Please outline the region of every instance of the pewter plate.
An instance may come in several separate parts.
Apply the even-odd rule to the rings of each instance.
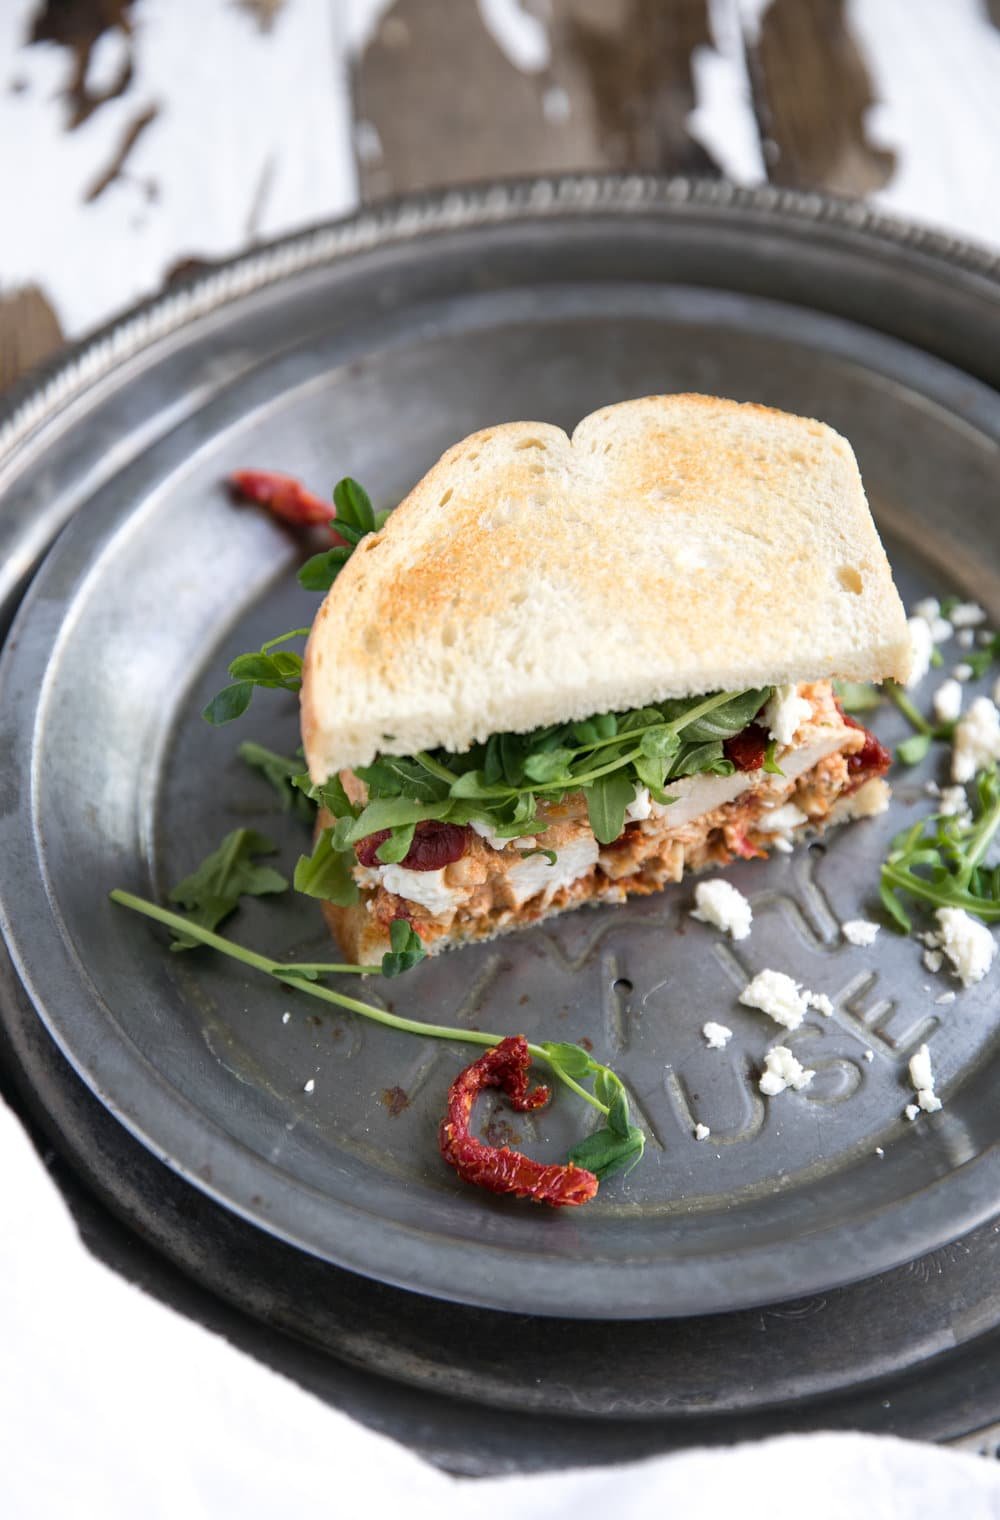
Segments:
[[[461,1052],[337,1017],[207,955],[169,956],[157,931],[107,903],[111,885],[162,894],[232,827],[248,822],[273,834],[288,869],[306,840],[233,753],[242,736],[286,750],[295,744],[294,703],[260,696],[238,730],[210,731],[197,717],[232,654],[308,620],[316,604],[293,580],[300,548],[260,514],[231,505],[219,483],[234,466],[282,467],[320,485],[350,472],[391,505],[454,438],[502,418],[541,417],[569,426],[596,406],[645,391],[699,389],[824,416],[853,439],[905,598],[960,590],[1000,614],[1000,533],[995,518],[1000,401],[971,371],[989,364],[987,278],[973,263],[946,282],[930,253],[789,207],[596,182],[590,197],[553,187],[544,206],[531,187],[404,207],[365,232],[363,219],[239,264],[192,291],[181,313],[155,308],[103,358],[99,384],[76,375],[45,418],[14,414],[0,468],[9,541],[7,584],[30,567],[32,503],[50,526],[70,518],[16,617],[0,676],[0,912],[15,962],[40,1015],[76,1069],[112,1113],[180,1174],[261,1227],[337,1264],[420,1292],[501,1309],[579,1317],[661,1317],[729,1309],[825,1290],[921,1255],[992,1217],[1000,1204],[997,1018],[992,980],[942,1006],[948,981],[923,969],[917,944],[883,933],[874,951],[843,945],[840,921],[877,914],[877,868],[891,833],[927,806],[920,774],[902,777],[891,814],[831,837],[827,846],[730,871],[755,904],[754,934],[736,947],[689,918],[690,886],[622,908],[583,911],[536,931],[446,957],[368,993],[422,1018],[549,1038],[588,1039],[625,1077],[650,1140],[643,1165],[581,1212],[555,1214],[481,1196],[460,1184],[436,1157],[435,1128]],[[735,1000],[745,978],[769,965],[834,998],[834,1018],[813,1017],[788,1041],[818,1075],[808,1092],[762,1101],[755,1078],[776,1027]],[[320,918],[301,902],[250,903],[229,926],[236,937],[277,954],[326,955]],[[556,1157],[578,1131],[580,1111],[564,1100],[539,1119],[484,1109],[486,1132]],[[908,1054],[929,1039],[945,1110],[909,1125]],[[725,1052],[708,1052],[699,1029],[711,1017],[736,1030]],[[890,742],[902,732],[893,716],[879,729]]]

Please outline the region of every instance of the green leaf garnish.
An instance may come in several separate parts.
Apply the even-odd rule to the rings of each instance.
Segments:
[[[845,711],[853,714],[874,710],[881,705],[883,698],[881,691],[873,684],[842,681],[833,682],[835,693]]]
[[[242,715],[249,706],[255,687],[262,687],[297,692],[301,686],[302,656],[292,651],[282,650],[278,647],[292,639],[308,637],[310,629],[299,627],[263,644],[258,651],[237,656],[228,667],[235,683],[223,689],[203,709],[202,718],[214,725],[224,724]]]
[[[896,748],[896,756],[905,765],[912,766],[920,763],[927,755],[932,739],[932,735],[927,733],[917,733],[900,743]]]
[[[241,896],[284,892],[288,886],[286,878],[273,868],[256,864],[253,856],[276,854],[276,846],[265,836],[250,829],[238,829],[226,835],[217,849],[207,856],[197,869],[173,888],[169,895],[170,901],[180,904],[194,923],[212,931],[237,908]],[[180,933],[171,944],[172,951],[192,949],[198,941],[188,934]]]
[[[1000,827],[1000,786],[995,763],[977,775],[972,815],[933,815],[914,824],[897,835],[881,871],[880,888],[882,902],[898,927],[909,933],[912,921],[901,899],[907,897],[933,908],[958,907],[988,923],[1000,922],[1000,867],[982,864]]]
[[[336,847],[332,829],[323,829],[310,856],[301,856],[296,865],[293,882],[295,890],[309,896],[332,902],[339,906],[348,906],[358,902],[360,894],[352,873],[356,861],[354,852]]]
[[[628,770],[622,768],[597,779],[593,784],[585,789],[589,821],[595,837],[600,844],[609,844],[618,839],[624,828],[625,811],[634,798],[635,785]]]
[[[391,950],[383,955],[381,970],[383,976],[394,977],[402,974],[427,957],[422,941],[406,919],[396,919],[391,924],[389,929]]]
[[[245,741],[239,746],[238,755],[251,768],[260,772],[273,788],[279,799],[283,811],[292,812],[306,821],[311,821],[315,815],[315,802],[312,798],[307,776],[303,776],[303,763],[300,757],[287,757],[276,753],[253,741]]]

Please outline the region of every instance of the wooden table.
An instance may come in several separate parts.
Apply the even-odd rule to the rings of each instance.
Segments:
[[[980,241],[1000,243],[1000,0],[611,0],[84,0],[9,0],[0,14],[0,200],[5,209],[0,247],[0,388],[56,349],[187,270],[372,198],[467,179],[591,167],[702,174],[858,195]]]

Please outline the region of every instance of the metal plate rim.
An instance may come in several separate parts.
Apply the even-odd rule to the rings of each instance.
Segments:
[[[231,1208],[235,1209],[256,1224],[289,1240],[294,1244],[302,1245],[293,1232],[284,1231],[276,1227],[274,1219],[258,1217],[251,1208],[241,1209],[234,1201],[232,1191],[218,1189],[206,1183],[193,1168],[178,1167],[175,1159],[173,1163],[181,1175]],[[905,1260],[913,1253],[913,1247],[909,1245],[904,1224],[901,1220],[901,1227],[891,1248],[886,1247],[884,1257],[870,1256],[866,1259],[863,1275],[868,1276],[872,1270],[877,1271]],[[492,1293],[484,1296],[477,1293],[475,1283],[471,1282],[461,1296],[462,1302],[479,1303],[492,1307],[501,1307],[516,1312],[523,1309],[515,1293],[507,1302],[498,1304],[496,1295]],[[156,1154],[158,1148],[143,1131],[142,1126],[129,1121],[107,1094],[100,1094],[108,1109]],[[458,1296],[453,1293],[442,1294],[440,1288],[431,1283],[425,1283],[408,1270],[405,1280],[386,1273],[384,1279],[418,1291],[437,1293],[441,1296]],[[656,1305],[638,1306],[621,1312],[621,1318],[632,1317],[639,1318],[663,1315],[665,1311],[662,1299],[658,1298]],[[967,1180],[971,1181],[974,1171],[977,1179],[984,1168],[993,1169],[996,1159],[992,1152],[987,1152],[970,1165],[966,1173]],[[746,1303],[772,1302],[783,1290],[772,1282],[767,1290],[755,1290],[745,1299]],[[787,1285],[783,1291],[798,1293],[813,1291],[819,1284],[809,1280],[808,1276],[795,1276],[794,1285]],[[38,987],[31,987],[32,980],[27,967],[23,965],[18,956],[18,964],[23,980],[32,992],[37,1007],[44,1008],[45,1004]],[[706,1303],[704,1296],[699,1298],[697,1307],[702,1312],[713,1307],[724,1308],[734,1307],[737,1301],[733,1299],[731,1292],[727,1292],[722,1302],[715,1306]],[[565,1304],[560,1295],[559,1301],[547,1307],[544,1303],[536,1303],[536,1312],[555,1314],[565,1312]],[[679,1297],[668,1309],[671,1314],[690,1313],[691,1305]],[[341,1250],[336,1257],[338,1261],[354,1270],[365,1270],[366,1264],[359,1265]],[[75,1065],[72,1054],[65,1046],[58,1031],[45,1019],[47,1026],[70,1061]],[[988,1211],[969,1217],[968,1224],[978,1223],[992,1215],[995,1206],[989,1206]],[[486,201],[481,205],[477,202],[474,209],[483,220],[497,220],[496,216],[485,215]],[[922,1228],[926,1229],[927,1194],[925,1192],[920,1201],[920,1212],[923,1217]],[[757,209],[772,211],[775,209],[770,197],[764,197]],[[801,207],[799,212],[804,216],[814,217],[816,212],[810,203],[809,208]],[[609,182],[618,193],[628,181],[614,180]],[[620,1289],[622,1267],[615,1267],[615,1283]],[[529,204],[520,208],[530,216],[534,216],[537,209]],[[236,290],[221,299],[226,300],[236,299],[243,291]],[[146,340],[151,344],[162,336],[162,332],[155,332]],[[35,599],[29,595],[24,612],[26,617]],[[996,1189],[988,1186],[983,1190],[987,1196],[996,1197]],[[506,220],[516,220],[519,212],[508,210]],[[192,314],[189,310],[180,320],[185,323],[190,320]],[[580,177],[574,184],[589,184],[586,177]],[[582,209],[591,211],[596,208],[588,201]],[[794,1259],[794,1251],[790,1251],[786,1259],[790,1264]],[[728,1261],[733,1257],[731,1252],[718,1259]],[[0,919],[5,919],[4,907],[0,902]],[[733,203],[727,199],[723,202],[729,210]],[[611,210],[615,208],[603,205],[596,209]],[[575,201],[570,203],[570,210],[580,205]],[[14,667],[9,665],[7,674],[9,678]],[[55,410],[59,409],[63,402],[56,402]],[[271,283],[277,277],[273,274],[267,283]],[[301,265],[292,272],[301,272]],[[803,197],[803,201],[809,202],[811,198]],[[286,245],[275,245],[279,250]],[[824,1285],[827,1280],[825,1276],[821,1279]],[[983,272],[977,263],[977,272]],[[13,948],[16,957],[17,951],[16,944]],[[642,209],[651,209],[647,204]],[[448,198],[442,197],[442,204]],[[634,205],[634,197],[629,202]],[[813,1245],[817,1237],[812,1237]],[[477,1270],[475,1277],[481,1275]],[[588,1317],[582,1313],[579,1317]],[[672,182],[664,182],[669,186]]]

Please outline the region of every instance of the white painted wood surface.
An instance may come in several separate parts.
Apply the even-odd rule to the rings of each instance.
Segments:
[[[158,287],[179,260],[228,256],[253,239],[270,237],[351,208],[358,196],[354,151],[378,152],[351,124],[349,63],[384,16],[391,0],[286,0],[265,29],[251,6],[230,0],[136,0],[133,83],[125,94],[100,106],[79,128],[67,132],[64,90],[72,60],[55,44],[24,45],[39,0],[2,0],[0,24],[0,292],[37,283],[51,302],[67,336],[77,336]],[[878,98],[866,124],[872,140],[897,152],[896,172],[874,202],[1000,248],[1000,30],[988,22],[984,0],[849,0],[849,20],[872,75]],[[692,58],[697,100],[688,128],[736,182],[753,184],[766,176],[752,104],[743,41],[756,33],[770,0],[710,0],[714,47],[699,47]],[[514,66],[530,73],[548,66],[547,0],[478,0],[483,23]],[[108,33],[95,48],[88,77],[95,85],[114,76],[125,40]],[[93,193],[139,114],[156,109],[116,178],[94,198]]]

